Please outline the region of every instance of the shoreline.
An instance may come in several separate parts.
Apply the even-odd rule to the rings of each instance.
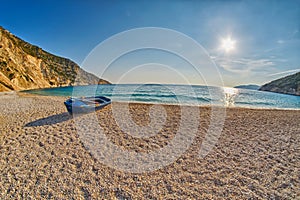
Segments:
[[[126,101],[117,100],[112,102],[119,103],[133,104],[131,103],[137,104],[156,105],[161,105],[186,106],[204,107],[206,108],[213,107],[225,109],[240,109],[267,110],[290,110],[299,111],[300,109],[300,108],[271,108],[265,107],[237,106],[236,105],[232,106],[228,106],[212,105],[207,105],[179,104],[173,103],[175,104],[170,103],[156,102],[155,103],[151,102],[131,101],[127,101]],[[3,95],[16,94],[20,96],[25,95],[30,96],[34,96],[38,97],[39,96],[44,97],[65,98],[65,101],[68,97],[69,99],[69,96],[63,96],[49,95],[37,94],[31,93],[27,93],[26,90],[22,90],[24,91],[16,91],[4,92],[0,92],[0,96]],[[4,94],[7,93],[9,94]]]
[[[193,141],[187,150],[176,158],[173,162],[154,171],[143,173],[128,173],[105,164],[94,155],[84,141],[81,134],[78,130],[73,117],[68,114],[63,104],[64,97],[26,95],[0,95],[0,171],[2,175],[0,179],[0,198],[53,198],[68,199],[72,198],[135,199],[168,199],[206,199],[230,199],[267,198],[294,199],[300,196],[300,184],[297,171],[299,167],[300,147],[300,111],[288,110],[266,110],[239,108],[230,108],[226,110],[225,122],[220,136],[217,143],[209,154],[202,159],[197,156],[210,124],[211,107],[199,107],[199,126]],[[116,145],[128,151],[147,153],[163,148],[173,140],[180,125],[180,106],[168,105],[163,105],[166,112],[166,121],[157,135],[145,138],[136,138],[121,130],[113,116],[111,106],[106,107],[96,112],[97,121],[103,129],[108,139]],[[133,103],[129,105],[132,121],[141,126],[147,126],[150,122],[149,112],[152,106],[148,104]],[[87,123],[83,128],[96,135],[98,129],[91,123]],[[93,120],[93,113],[76,117],[76,120]],[[127,120],[129,116],[119,112],[121,119]],[[115,154],[107,150],[108,158],[114,158]],[[191,112],[189,118],[193,119],[198,116]],[[153,121],[153,127],[159,126],[159,121]],[[113,103],[117,106],[123,107],[123,103]]]

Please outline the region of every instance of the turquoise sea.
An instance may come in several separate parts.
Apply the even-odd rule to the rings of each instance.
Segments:
[[[265,108],[286,109],[300,109],[300,96],[289,95],[267,92],[244,89],[239,89],[223,87],[190,85],[172,85],[150,84],[139,85],[139,84],[114,84],[110,85],[96,85],[52,88],[46,89],[28,90],[23,92],[42,95],[73,97],[88,96],[99,95],[109,97],[114,101],[136,102],[151,103],[174,104],[187,105],[221,105],[235,107]]]

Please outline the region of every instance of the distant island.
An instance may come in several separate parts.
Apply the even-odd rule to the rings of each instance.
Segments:
[[[260,87],[259,90],[263,91],[267,91],[279,93],[295,95],[300,96],[300,72],[298,72],[298,73],[281,78],[270,82]]]
[[[233,87],[235,88],[248,89],[253,90],[257,90],[261,87],[258,85],[253,84],[250,84],[246,85],[240,85]]]
[[[22,40],[0,26],[0,91],[20,90],[42,88],[78,85],[101,84],[110,84],[109,82],[83,70],[76,63],[69,59],[57,56],[47,52],[40,48]]]

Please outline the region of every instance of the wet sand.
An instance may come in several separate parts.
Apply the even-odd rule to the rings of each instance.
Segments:
[[[63,103],[66,98],[36,96],[17,93],[1,93],[0,98],[0,199],[296,199],[300,197],[300,111],[231,108],[227,109],[225,123],[217,144],[205,158],[199,158],[198,154],[210,122],[210,107],[200,107],[200,125],[190,147],[172,163],[157,170],[145,173],[130,173],[108,166],[99,160],[85,144],[76,127],[75,120],[67,113]],[[108,139],[114,144],[128,151],[148,153],[164,147],[175,137],[180,125],[180,106],[164,105],[166,112],[166,120],[159,133],[150,137],[138,138],[129,135],[120,128],[114,119],[111,105],[97,112],[97,119]],[[130,114],[135,123],[141,125],[149,125],[149,110],[152,105],[142,104],[130,104]],[[86,114],[75,119],[90,119],[92,114]],[[86,125],[86,131],[95,127]],[[124,105],[120,103],[113,103],[116,107]]]

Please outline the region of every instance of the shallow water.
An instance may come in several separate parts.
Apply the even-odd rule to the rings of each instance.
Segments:
[[[59,96],[75,96],[73,97],[100,95],[109,97],[114,101],[120,101],[133,102],[173,104],[190,105],[221,105],[235,107],[266,108],[293,109],[300,109],[300,97],[298,96],[288,95],[268,92],[243,89],[239,89],[223,87],[207,86],[173,85],[148,84],[144,85],[134,84],[120,84],[116,85],[97,85],[68,87],[52,88],[48,89],[28,90],[23,92],[42,95]]]

